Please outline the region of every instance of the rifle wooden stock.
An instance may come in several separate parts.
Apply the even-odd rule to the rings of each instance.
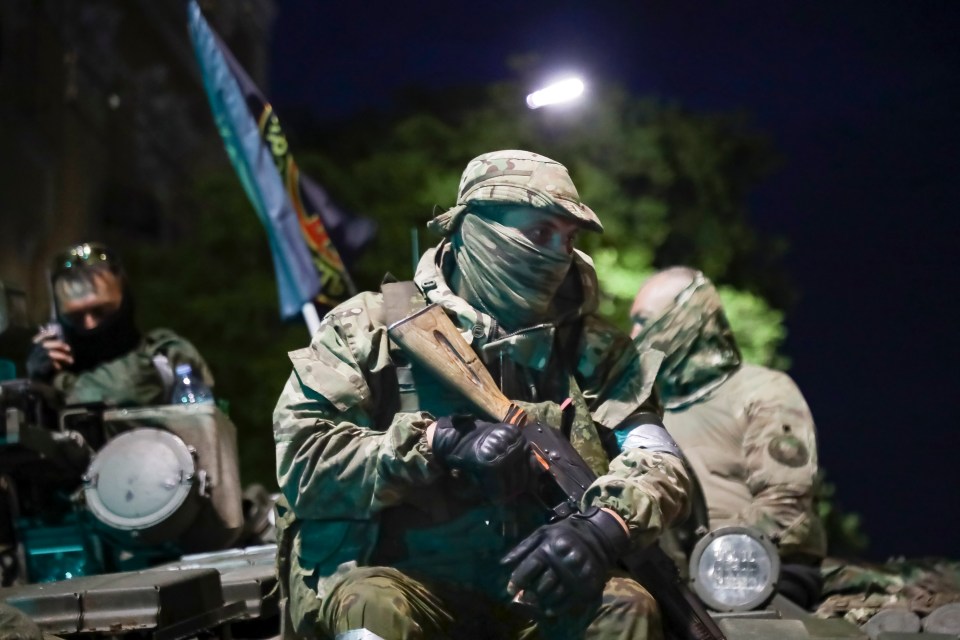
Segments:
[[[442,309],[435,303],[387,327],[390,337],[401,346],[410,358],[431,372],[447,385],[462,393],[480,410],[493,420],[507,422],[506,418],[518,409],[502,393],[483,364]]]

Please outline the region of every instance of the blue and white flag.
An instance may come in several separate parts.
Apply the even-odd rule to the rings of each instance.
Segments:
[[[256,212],[267,232],[276,275],[282,317],[286,319],[298,315],[304,304],[314,299],[321,291],[321,281],[304,239],[299,221],[271,152],[265,144],[258,123],[249,110],[245,97],[224,55],[230,55],[206,22],[195,0],[191,0],[188,6],[188,28],[199,64],[204,84],[216,124],[231,162]]]

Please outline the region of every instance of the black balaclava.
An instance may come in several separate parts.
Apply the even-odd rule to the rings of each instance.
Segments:
[[[134,304],[133,297],[128,287],[124,283],[120,307],[114,312],[103,318],[97,326],[92,329],[77,327],[61,316],[60,320],[63,328],[64,340],[71,346],[74,362],[67,369],[76,373],[87,371],[103,363],[111,361],[122,356],[136,348],[140,341],[141,335],[134,318]]]

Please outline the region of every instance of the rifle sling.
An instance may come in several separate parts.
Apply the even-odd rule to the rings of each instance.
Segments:
[[[426,299],[413,281],[401,281],[399,282],[386,282],[381,285],[381,291],[383,296],[386,325],[389,326],[413,314],[426,306]],[[396,373],[399,395],[399,412],[413,412],[419,410],[420,404],[410,361],[399,346],[390,339],[390,354]]]

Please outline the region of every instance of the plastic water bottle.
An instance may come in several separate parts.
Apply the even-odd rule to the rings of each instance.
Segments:
[[[172,398],[172,404],[209,403],[214,403],[212,391],[202,378],[194,375],[190,364],[180,364],[175,367],[176,381],[173,387]]]

